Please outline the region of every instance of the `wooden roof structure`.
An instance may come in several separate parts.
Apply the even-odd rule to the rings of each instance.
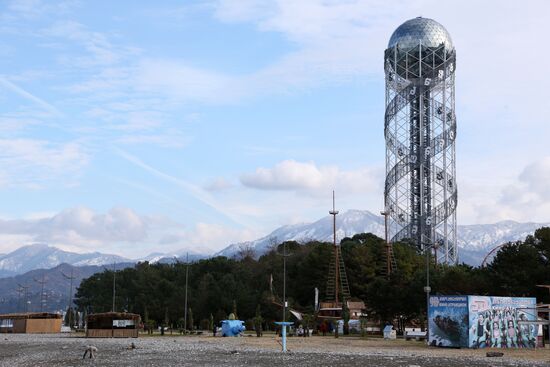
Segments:
[[[140,319],[142,317],[138,314],[121,312],[106,312],[104,313],[99,313],[91,314],[87,315],[87,321],[96,321],[102,319],[111,319],[128,320],[132,320],[136,321]]]
[[[20,319],[60,319],[62,318],[62,314],[43,312],[37,312],[33,313],[18,313],[4,314],[0,314],[0,319],[13,319],[11,320]]]

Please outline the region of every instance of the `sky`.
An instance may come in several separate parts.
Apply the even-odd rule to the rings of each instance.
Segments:
[[[457,52],[456,80],[458,224],[493,223],[502,220],[550,222],[550,130],[548,20],[550,5],[547,1],[385,1],[323,0],[89,1],[0,1],[0,254],[33,243],[45,243],[76,252],[102,251],[135,259],[153,252],[170,253],[188,251],[211,253],[232,243],[259,238],[282,225],[314,221],[328,214],[334,188],[339,210],[359,209],[377,212],[383,207],[383,193],[385,144],[383,135],[384,93],[383,52],[392,33],[404,21],[419,16],[435,19],[449,31]]]

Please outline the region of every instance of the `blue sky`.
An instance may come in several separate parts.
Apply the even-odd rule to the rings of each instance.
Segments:
[[[7,252],[25,244],[41,242],[80,252],[98,250],[136,258],[151,252],[171,252],[187,248],[209,253],[235,241],[255,239],[282,225],[319,219],[331,206],[331,189],[336,189],[339,209],[366,209],[376,212],[381,209],[384,162],[383,114],[384,106],[383,51],[393,30],[406,20],[419,15],[436,19],[449,30],[457,50],[457,164],[459,191],[458,224],[485,223],[507,220],[550,222],[550,156],[548,148],[550,105],[548,101],[548,5],[543,1],[512,2],[368,1],[254,1],[46,1],[1,1],[0,5],[0,252]]]

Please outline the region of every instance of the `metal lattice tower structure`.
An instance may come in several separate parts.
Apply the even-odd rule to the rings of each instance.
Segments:
[[[407,21],[397,28],[392,35],[385,53],[386,105],[384,131],[386,142],[385,210],[389,215],[389,235],[392,242],[409,238],[423,251],[435,249],[436,262],[454,265],[458,260],[456,237],[456,217],[457,195],[455,157],[456,122],[455,109],[455,71],[456,54],[450,35],[442,25],[431,19],[418,17]]]
[[[337,244],[336,231],[336,215],[340,212],[335,209],[335,201],[334,190],[333,193],[333,209],[328,213],[333,216],[333,252],[329,266],[329,271],[326,292],[326,300],[333,301],[338,305],[341,301],[343,303],[351,298],[350,294],[349,285],[346,274],[344,261],[341,252],[341,246]]]

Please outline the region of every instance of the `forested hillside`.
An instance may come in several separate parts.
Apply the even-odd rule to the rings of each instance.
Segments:
[[[217,322],[236,309],[239,318],[245,320],[253,318],[259,305],[263,318],[269,322],[280,318],[280,311],[272,301],[273,297],[277,300],[282,295],[283,244],[279,244],[257,260],[250,249],[243,249],[235,259],[217,257],[192,263],[189,267],[188,303],[195,327],[212,316]],[[427,304],[423,288],[426,282],[426,258],[407,243],[393,244],[397,268],[389,279],[384,275],[384,241],[372,234],[360,234],[340,241],[352,296],[364,300],[368,306],[369,319],[383,321],[402,315],[408,319],[422,319]],[[550,283],[550,228],[541,228],[523,241],[508,244],[499,251],[491,263],[486,268],[475,268],[467,265],[445,266],[430,264],[430,281],[433,294],[467,294],[507,296],[536,296],[539,301],[550,302],[548,291],[535,285]],[[145,319],[158,324],[179,324],[184,314],[186,265],[182,263],[170,264],[156,264],[140,263],[134,267],[116,272],[116,309],[139,313]],[[314,288],[318,288],[323,300],[332,248],[330,243],[312,242],[302,245],[295,242],[286,242],[287,251],[292,255],[287,258],[287,292],[290,307],[313,314]],[[78,308],[87,312],[111,311],[112,305],[113,271],[105,271],[94,275],[80,283],[76,300]]]

